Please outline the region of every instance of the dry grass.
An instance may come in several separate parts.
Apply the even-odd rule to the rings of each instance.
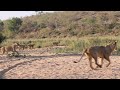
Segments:
[[[97,37],[84,37],[78,38],[74,37],[70,38],[54,38],[38,39],[28,39],[20,40],[22,39],[18,40],[10,39],[5,42],[2,43],[2,45],[6,45],[16,41],[22,43],[26,44],[30,41],[32,41],[33,44],[35,44],[35,48],[42,48],[46,47],[59,46],[66,46],[66,48],[62,49],[63,48],[55,49],[53,50],[54,54],[55,52],[58,53],[78,53],[82,52],[85,48],[87,48],[91,46],[101,45],[105,46],[105,45],[109,44],[109,41],[116,40],[118,41],[117,48],[118,48],[117,53],[118,55],[120,52],[120,37],[118,36],[105,36],[103,37],[99,36]],[[56,42],[57,42],[57,45],[53,44]]]

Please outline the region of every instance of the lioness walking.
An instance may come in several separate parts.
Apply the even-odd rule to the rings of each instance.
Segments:
[[[20,54],[16,51],[16,47],[19,45],[16,43],[12,44],[14,45],[9,46],[5,46],[1,47],[1,50],[2,54],[5,54],[5,51],[7,55],[8,53],[8,52],[12,51],[10,52],[17,52],[15,53]]]
[[[95,63],[98,67],[102,68],[103,63],[103,59],[105,59],[109,62],[106,67],[108,67],[111,63],[109,56],[110,56],[113,51],[113,50],[117,48],[117,41],[114,42],[106,46],[96,46],[85,49],[85,50],[82,55],[79,61],[74,61],[74,63],[75,63],[79,62],[82,58],[85,53],[87,55],[89,60],[90,66],[92,69],[96,70],[96,68],[93,68],[92,63],[92,57],[95,61]],[[98,64],[98,57],[102,58],[101,59],[101,64],[102,65]]]

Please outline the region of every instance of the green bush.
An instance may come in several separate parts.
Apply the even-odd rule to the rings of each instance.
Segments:
[[[6,38],[7,37],[3,36],[0,32],[0,43],[2,43]]]

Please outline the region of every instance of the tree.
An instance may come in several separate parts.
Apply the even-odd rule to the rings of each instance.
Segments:
[[[21,19],[16,17],[17,18],[13,18],[10,20],[8,20],[8,30],[10,30],[14,32],[17,32],[19,29],[22,23],[22,20]]]
[[[4,29],[4,24],[0,19],[0,31]]]
[[[35,31],[37,30],[39,26],[37,22],[35,22],[37,21],[33,22],[29,20],[27,21],[25,21],[21,24],[23,25],[19,28],[19,32],[24,32],[25,33]]]
[[[36,13],[36,15],[40,15],[43,14],[43,11],[35,11]]]
[[[3,36],[0,32],[0,43],[2,43],[6,38],[7,37]]]
[[[37,16],[38,11],[35,11],[35,12]]]
[[[39,11],[38,13],[39,15],[43,14],[43,11]]]

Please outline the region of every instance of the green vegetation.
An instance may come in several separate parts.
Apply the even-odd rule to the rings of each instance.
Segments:
[[[19,39],[15,40],[17,39],[10,39],[3,43],[1,44],[7,45],[5,44],[9,44],[15,41],[19,42],[23,44],[24,42],[24,44],[29,42],[30,41],[35,44],[35,47],[38,48],[48,47],[57,46],[65,46],[65,48],[57,48],[52,51],[55,53],[81,53],[84,49],[89,47],[98,45],[98,46],[102,45],[104,46],[109,44],[109,41],[117,40],[118,42],[117,49],[118,47],[117,54],[120,54],[120,36],[113,36],[115,37],[107,36],[103,37],[99,36],[97,37],[89,37],[75,38],[76,37],[68,38],[54,38],[38,39],[21,39],[23,40]],[[57,44],[53,44],[56,42],[57,42]]]
[[[6,38],[7,37],[3,36],[0,32],[0,43],[2,43]]]
[[[18,39],[33,38],[51,38],[58,37],[62,38],[67,37],[72,37],[77,36],[75,37],[90,36],[95,36],[100,35],[98,36],[110,35],[119,36],[120,34],[120,30],[119,32],[120,26],[120,12],[118,11],[68,11],[62,12],[46,13],[35,11],[36,13],[36,15],[28,16],[23,18],[19,18],[15,17],[14,18],[2,21],[0,21],[0,32],[1,32],[8,38],[14,38]]]
[[[34,43],[36,48],[48,47],[57,46],[59,45],[66,46],[66,48],[59,48],[54,50],[53,52],[60,53],[66,52],[69,53],[78,53],[82,52],[85,48],[96,45],[104,45],[108,44],[107,41],[112,40],[118,40],[118,54],[120,51],[120,11],[68,11],[62,12],[46,13],[35,11],[36,13],[36,15],[29,16],[22,18],[14,18],[2,21],[0,19],[0,33],[1,33],[0,37],[2,41],[1,40],[1,43],[6,36],[7,40],[2,43],[1,45],[4,45],[9,44],[17,40],[18,41],[23,44],[27,44],[29,41],[33,41],[31,42]]]

